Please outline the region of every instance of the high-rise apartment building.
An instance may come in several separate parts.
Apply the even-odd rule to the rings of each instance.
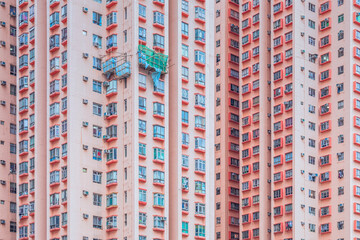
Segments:
[[[173,238],[208,239],[213,238],[212,179],[213,160],[212,101],[212,71],[213,43],[211,39],[212,3],[203,1],[186,1],[146,0],[68,2],[64,0],[36,1],[23,0],[17,2],[18,70],[18,86],[17,95],[19,131],[18,136],[18,220],[18,239],[169,239]]]
[[[3,239],[14,239],[16,236],[16,163],[16,97],[17,94],[16,89],[16,1],[0,1],[0,212],[4,214],[0,214],[0,232]]]
[[[360,79],[360,1],[326,0],[123,0],[100,0],[78,1],[54,0],[6,0],[0,3],[0,238],[9,239],[93,240],[168,239],[274,239],[278,240],[309,239],[360,240],[360,148]]]

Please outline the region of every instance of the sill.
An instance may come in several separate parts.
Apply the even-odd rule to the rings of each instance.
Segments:
[[[116,23],[114,23],[106,27],[106,31],[107,29],[108,31],[118,26],[118,24]]]
[[[28,26],[28,23],[23,23],[20,27],[19,25],[19,29],[22,29]]]
[[[187,123],[182,122],[182,126],[187,127],[190,125]]]
[[[23,8],[24,6],[28,5],[28,1],[24,1],[23,3],[19,5],[19,8]]]
[[[20,196],[19,195],[19,199],[27,198],[28,196],[28,194]]]
[[[156,51],[158,51],[162,53],[166,50],[165,49],[161,47],[157,46],[153,46],[153,49]]]
[[[189,104],[189,102],[184,100],[182,100],[182,104],[187,105]]]
[[[155,114],[153,114],[154,119],[155,118],[163,119],[166,117],[161,115]]]
[[[21,68],[20,67],[19,72],[23,72],[23,71],[28,69],[28,66],[25,66]]]
[[[195,195],[199,196],[203,196],[202,197],[206,195],[203,193],[196,193],[195,191]]]
[[[157,231],[164,232],[165,230],[166,229],[157,228],[153,228],[153,231]]]
[[[205,153],[205,150],[197,149],[195,149],[195,152],[201,153]]]
[[[54,205],[49,207],[51,208],[49,209],[53,209],[60,208],[60,205]]]
[[[60,181],[64,183],[67,182],[67,178],[65,178]]]
[[[146,225],[140,225],[139,223],[139,228],[146,229]]]
[[[106,97],[111,97],[118,94],[116,93],[118,92],[113,92],[108,94],[107,93]]]
[[[35,38],[34,38],[28,42],[32,43],[30,44],[34,44],[35,42]]]
[[[28,152],[22,152],[24,153],[20,153],[19,156],[24,156],[28,154]]]
[[[51,163],[49,164],[55,164],[60,162],[60,160],[54,160],[49,162]]]
[[[141,16],[139,16],[139,21],[146,23],[144,22],[146,22],[146,18],[145,18]]]
[[[21,51],[29,47],[28,46],[27,44],[25,45],[21,45],[23,46],[19,47],[20,52]]]
[[[139,109],[139,113],[146,114],[146,110],[142,109]]]
[[[196,127],[193,129],[204,132],[207,130],[199,127]]]
[[[28,109],[24,109],[20,111],[19,110],[19,114],[22,114],[28,112]]]
[[[113,137],[108,139],[107,138],[106,142],[110,142],[114,141],[118,139],[117,137]]]
[[[205,110],[205,107],[199,106],[200,105],[195,105],[195,108],[201,110]]]
[[[49,50],[51,53],[52,53],[60,49],[59,45],[58,47],[54,47]]]
[[[184,39],[188,39],[190,37],[188,35],[182,34],[182,38]]]
[[[51,77],[52,76],[60,72],[60,69],[54,69],[56,70],[52,70],[50,73]]]
[[[106,206],[106,210],[108,210],[113,209],[119,207],[116,205],[112,205],[107,207]]]
[[[188,149],[190,147],[188,145],[182,144],[182,148]]]
[[[50,30],[54,30],[58,28],[60,25],[58,24],[53,25],[51,28],[50,26]]]
[[[205,67],[205,64],[204,63],[196,62],[195,61],[195,65],[202,67]]]
[[[140,159],[144,159],[145,161],[146,157],[147,156],[140,155],[139,156]]]
[[[64,87],[60,89],[63,91],[64,92],[68,91],[67,90],[67,86]]]
[[[66,155],[62,157],[63,160],[67,160],[67,155]]]
[[[188,211],[184,211],[183,209],[182,214],[187,215],[190,213]]]
[[[50,6],[50,8],[53,8],[60,4],[60,1],[57,1],[53,2]]]
[[[110,2],[110,3],[106,5],[106,8],[110,8],[118,3],[116,2],[118,1],[114,1]]]
[[[164,29],[165,27],[165,26],[158,23],[153,23],[153,27],[158,27],[156,28]]]
[[[189,60],[189,58],[185,56],[182,56],[182,60],[187,61]]]
[[[143,206],[147,205],[147,202],[141,201],[139,201],[139,205],[145,205]]]
[[[195,21],[201,24],[205,24],[205,20],[203,20],[199,18],[195,18]]]
[[[182,170],[187,171],[190,169],[187,167],[182,166]]]
[[[205,45],[206,43],[202,41],[198,40],[195,40],[194,42],[200,45]]]
[[[50,120],[53,120],[60,117],[60,115],[58,114],[52,116],[51,115]]]
[[[28,130],[25,130],[20,132],[19,131],[19,135],[27,134],[28,132]]]
[[[48,96],[53,97],[61,94],[60,93],[60,92],[55,92],[51,94]]]
[[[19,177],[24,177],[30,175],[27,173],[22,173],[24,174],[20,174]]]
[[[54,228],[49,230],[51,231],[49,232],[59,231],[61,229],[59,228]]]
[[[156,163],[163,164],[166,163],[162,160],[154,159],[153,162]]]
[[[113,183],[111,183],[106,185],[106,187],[110,187],[118,185],[117,184],[117,182]]]
[[[139,41],[139,45],[143,45],[146,46],[146,41],[140,40]]]
[[[60,182],[56,182],[51,184],[48,186],[52,187],[60,185]]]
[[[114,160],[107,161],[106,164],[107,165],[114,164],[112,163],[116,163],[119,161],[116,159],[112,159]]]
[[[62,201],[61,205],[67,205],[67,201],[63,202]]]
[[[188,13],[182,11],[182,16],[187,18],[189,15]]]
[[[194,170],[195,174],[204,175],[207,173],[200,171],[195,171]]]
[[[146,179],[139,178],[139,182],[141,182],[145,183],[146,181]]]
[[[68,45],[67,44],[67,40],[64,40],[64,42],[63,40],[61,44],[64,46]]]
[[[193,86],[200,88],[205,89],[205,85],[201,84],[196,84]]]
[[[165,96],[165,93],[159,92],[154,91],[154,93],[153,91],[154,95],[160,96],[161,97]]]
[[[153,137],[153,140],[155,140],[163,142],[165,141],[165,139],[157,137]]]
[[[139,136],[147,137],[145,136],[147,136],[146,133],[140,132],[139,131]]]
[[[182,192],[188,193],[190,191],[187,189],[182,189]]]
[[[162,187],[166,185],[163,183],[155,183],[157,182],[153,183],[154,186],[158,186]]]
[[[153,205],[153,208],[164,209],[166,207],[158,205]]]
[[[65,24],[66,22],[67,24],[67,17],[64,18],[60,21]]]
[[[106,229],[106,233],[107,232],[117,231],[119,229],[115,228],[109,228],[111,229]]]
[[[155,0],[152,2],[156,5],[157,5],[162,7],[166,4]]]
[[[184,78],[182,78],[182,82],[187,83],[189,82],[189,80]]]
[[[63,64],[61,67],[64,69],[68,68],[67,67],[67,63]]]

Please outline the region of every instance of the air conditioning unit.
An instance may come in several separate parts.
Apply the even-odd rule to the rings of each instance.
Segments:
[[[301,225],[304,226],[305,224],[305,222],[301,222]]]
[[[268,85],[272,84],[271,83],[271,81],[267,81]]]
[[[10,11],[10,16],[15,17],[16,15],[16,14],[13,10],[11,13]]]
[[[82,125],[85,127],[89,126],[88,125],[88,122],[84,121],[83,121]]]
[[[5,6],[5,2],[3,1],[1,1],[0,4],[3,8]]]
[[[271,48],[267,48],[268,51],[271,51]]]
[[[271,163],[266,164],[269,166],[267,167],[271,167]]]
[[[3,165],[7,164],[6,163],[5,160],[0,160],[0,164]]]
[[[104,81],[103,84],[104,87],[108,87],[109,86],[109,82],[108,81]]]
[[[301,15],[301,19],[305,19],[305,15]]]
[[[271,31],[267,31],[267,34],[270,35],[271,33]]]
[[[271,198],[270,194],[269,196],[268,194],[268,200],[272,199]]]
[[[0,224],[4,225],[5,224],[5,220],[1,219],[0,222]]]
[[[268,179],[267,182],[270,183],[271,183],[271,179]]]
[[[85,190],[83,190],[83,194],[84,196],[88,196],[89,194],[89,192]]]
[[[271,134],[271,130],[266,131],[269,133],[267,134]]]
[[[89,54],[87,53],[83,53],[83,58],[88,58]]]
[[[0,104],[4,106],[6,105],[6,101],[2,100],[1,102],[0,100]]]
[[[301,122],[304,122],[306,120],[303,118],[301,118]]]
[[[0,21],[0,25],[4,27],[6,26],[6,23],[4,21]]]
[[[165,221],[166,221],[166,217],[160,217],[160,220]]]
[[[271,66],[271,64],[267,64],[267,67],[270,68]]]
[[[87,82],[88,81],[88,77],[87,76],[83,76],[83,81]]]
[[[84,7],[83,6],[82,10],[85,14],[86,13],[88,12],[88,8]]]
[[[104,152],[106,154],[110,153],[110,150],[105,149]]]
[[[305,67],[301,67],[301,71],[304,71],[305,69]]]
[[[4,61],[0,61],[0,65],[3,66],[7,65],[6,64]]]
[[[268,212],[267,215],[270,216],[271,216],[271,212]]]
[[[268,113],[267,116],[270,117],[271,117],[271,113]]]
[[[108,111],[107,113],[106,111],[104,114],[104,117],[108,117],[109,115]]]
[[[303,204],[301,204],[301,208],[305,208],[305,205]]]
[[[301,139],[304,140],[305,138],[305,136],[301,136]]]
[[[6,42],[4,41],[0,41],[0,45],[2,46],[6,46]]]
[[[301,174],[304,174],[305,171],[303,170],[301,170]]]
[[[266,230],[269,232],[267,233],[271,233],[271,229]]]
[[[88,237],[84,236],[83,235],[83,240],[88,240]]]
[[[83,145],[83,149],[86,150],[88,150],[88,145]]]
[[[89,217],[89,215],[87,214],[83,214],[83,218],[86,219],[90,218]]]
[[[106,140],[110,138],[110,136],[108,135],[104,135],[103,138],[104,139]]]
[[[4,86],[6,85],[6,81],[1,81],[1,85]]]
[[[304,191],[304,187],[301,187],[300,190],[303,191]]]
[[[271,148],[272,147],[268,146],[268,150],[271,150]]]
[[[303,55],[305,52],[305,50],[302,49],[301,52]]]
[[[303,153],[301,153],[301,155],[303,158],[305,154]]]
[[[271,97],[267,97],[267,100],[270,101],[271,101]]]
[[[83,104],[88,104],[88,100],[87,99],[83,99]]]
[[[6,183],[6,181],[2,180],[0,180],[0,184],[3,185],[7,184]]]
[[[304,36],[306,34],[303,32],[301,32],[301,36]]]

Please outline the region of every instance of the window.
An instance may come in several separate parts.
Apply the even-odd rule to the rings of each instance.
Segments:
[[[93,114],[98,116],[102,116],[102,106],[101,104],[93,103]]]
[[[101,70],[101,59],[99,58],[93,57],[93,68],[97,70]]]
[[[102,25],[102,15],[96,12],[93,12],[93,23],[100,26]]]
[[[153,23],[156,24],[164,25],[164,14],[163,14],[160,12],[155,11],[153,17]]]
[[[102,93],[102,85],[100,81],[93,80],[93,91],[98,93]]]
[[[93,181],[94,183],[98,183],[101,184],[101,181],[102,173],[97,171],[93,171]]]
[[[93,216],[93,228],[102,229],[102,225],[101,220],[102,222],[102,217],[97,216]]]
[[[139,4],[139,16],[143,18],[146,18],[146,6]]]
[[[101,37],[97,35],[93,34],[93,45],[96,47],[101,48],[102,46],[102,37]],[[58,34],[57,36],[59,36]]]
[[[102,201],[102,195],[100,194],[94,193],[93,196],[93,205],[96,206],[101,206],[102,204],[101,205]]]

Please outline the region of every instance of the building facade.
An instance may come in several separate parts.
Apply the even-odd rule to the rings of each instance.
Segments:
[[[12,239],[16,237],[16,154],[16,136],[17,132],[16,125],[16,73],[16,1],[2,1],[0,4],[0,76],[0,161],[0,211],[7,214],[1,214],[0,221],[0,231],[5,239]]]

